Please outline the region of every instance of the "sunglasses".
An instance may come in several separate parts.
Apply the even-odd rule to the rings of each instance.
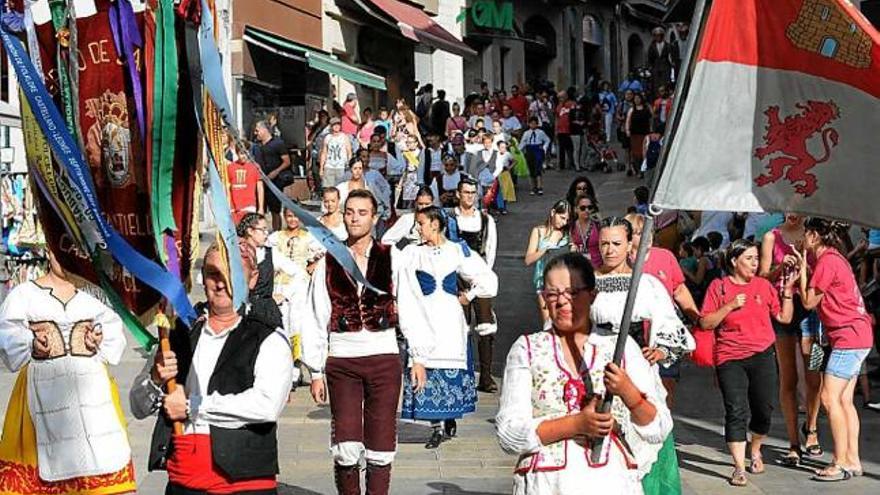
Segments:
[[[594,207],[591,205],[579,205],[578,208],[579,211],[594,211]]]

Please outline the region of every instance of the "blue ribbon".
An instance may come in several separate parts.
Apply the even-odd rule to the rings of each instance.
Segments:
[[[222,64],[214,38],[213,16],[206,0],[201,0],[202,13],[199,32],[199,49],[201,64],[202,80],[205,88],[221,114],[221,118],[234,137],[239,135],[232,122],[231,111],[222,76]],[[354,279],[376,293],[383,294],[385,292],[371,285],[361,272],[346,245],[312,215],[289,198],[275,186],[259,166],[262,181],[272,194],[305,225],[307,229],[340,264]]]
[[[82,211],[76,211],[79,224],[95,225],[100,236],[95,246],[89,246],[91,253],[96,249],[107,248],[115,260],[136,277],[167,298],[183,321],[189,323],[195,320],[196,314],[179,279],[170,274],[153,261],[144,256],[127,243],[105,220],[95,194],[95,189],[89,169],[75,140],[66,127],[65,122],[28,56],[21,41],[8,32],[6,26],[0,23],[0,37],[18,78],[22,91],[34,112],[37,121],[58,161],[65,169],[82,204]],[[5,1],[0,1],[0,9],[6,9]],[[70,205],[75,208],[81,205]]]

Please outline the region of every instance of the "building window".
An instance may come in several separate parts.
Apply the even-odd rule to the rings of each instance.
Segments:
[[[826,37],[822,42],[820,50],[821,55],[826,57],[831,58],[835,57],[838,47],[838,42],[834,38]]]
[[[500,47],[500,87],[503,91],[507,88],[507,84],[506,75],[508,64],[509,58],[510,48],[506,47]]]
[[[0,101],[7,103],[10,103],[10,88],[9,90],[10,82],[9,80],[10,76],[10,69],[6,51],[4,47],[0,44]]]
[[[10,127],[5,125],[0,127],[0,148],[7,148],[11,147],[10,132]]]

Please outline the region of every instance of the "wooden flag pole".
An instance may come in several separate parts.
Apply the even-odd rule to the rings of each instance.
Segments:
[[[671,141],[680,120],[680,111],[689,89],[693,66],[705,26],[707,16],[712,0],[698,0],[695,10],[692,25],[697,24],[697,32],[691,35],[688,45],[688,55],[684,62],[677,85],[675,99],[670,120],[673,124],[664,143],[660,159],[651,186],[651,200],[652,200],[667,160]],[[635,301],[639,285],[650,246],[648,242],[640,242],[633,268],[630,284],[615,346],[613,361],[616,365],[621,366],[625,349]],[[655,216],[661,212],[652,205],[649,209],[642,230],[642,239],[647,240],[653,230]],[[595,464],[601,463],[602,447],[606,437],[598,437],[591,440],[591,462]],[[607,392],[597,412],[605,413],[610,412],[614,396]]]
[[[156,316],[155,320],[157,324],[159,335],[159,343],[160,351],[163,355],[171,351],[170,341],[169,337],[171,329],[171,321],[161,308]],[[172,426],[174,435],[182,435],[184,430],[183,423],[179,421],[173,421]],[[166,393],[171,394],[176,390],[177,386],[176,379],[172,378],[166,382]]]

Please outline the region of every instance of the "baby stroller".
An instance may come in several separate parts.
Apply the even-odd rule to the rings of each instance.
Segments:
[[[597,122],[592,122],[587,126],[586,143],[586,155],[587,171],[593,171],[600,170],[606,173],[610,173],[616,168],[617,171],[622,171],[624,166],[619,160],[616,152],[607,141],[604,135],[603,126]]]

